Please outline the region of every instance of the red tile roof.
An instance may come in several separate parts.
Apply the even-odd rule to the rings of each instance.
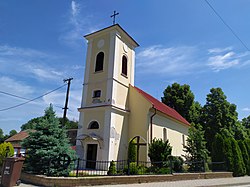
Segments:
[[[133,87],[153,105],[153,109],[154,108],[159,111],[174,119],[187,125],[190,126],[190,123],[184,118],[176,111],[163,103],[158,100],[142,90],[136,87]]]
[[[6,142],[21,141],[29,136],[27,129],[26,131],[21,131],[18,133],[5,140]]]

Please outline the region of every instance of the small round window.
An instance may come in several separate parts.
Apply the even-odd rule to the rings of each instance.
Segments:
[[[91,129],[99,129],[99,125],[97,121],[93,121],[90,123],[88,128]]]

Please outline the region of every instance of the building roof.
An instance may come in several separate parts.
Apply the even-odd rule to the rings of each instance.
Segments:
[[[189,126],[190,126],[190,123],[184,118],[175,110],[161,102],[147,93],[140,89],[136,87],[133,87],[153,105],[153,109],[154,108],[159,111],[170,117],[175,119],[176,120]]]
[[[23,131],[21,131],[18,133],[5,140],[5,142],[12,142],[21,141],[28,137],[29,135],[29,131],[27,130]]]
[[[137,47],[140,45],[125,31],[119,24],[115,24],[110,26],[97,31],[86,35],[83,37],[87,38],[94,35],[98,34],[105,30],[113,29],[114,28],[118,29],[124,33],[125,33],[125,34],[128,38],[132,40],[136,48]]]

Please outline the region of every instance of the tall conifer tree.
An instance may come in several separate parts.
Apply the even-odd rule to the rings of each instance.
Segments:
[[[40,174],[55,175],[53,176],[67,175],[69,170],[63,165],[62,161],[67,154],[66,159],[70,159],[74,158],[74,151],[70,147],[68,138],[67,138],[65,129],[60,126],[58,118],[56,117],[51,104],[50,107],[45,110],[45,114],[43,118],[35,125],[35,131],[31,131],[28,138],[23,141],[23,147],[27,149],[27,157],[25,162],[26,164],[26,170],[35,173]]]

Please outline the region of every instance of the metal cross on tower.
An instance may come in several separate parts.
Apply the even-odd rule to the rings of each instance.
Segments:
[[[117,14],[115,10],[114,13],[114,14],[110,16],[112,18],[113,16],[113,26],[115,23],[115,17],[120,14],[117,12]]]

